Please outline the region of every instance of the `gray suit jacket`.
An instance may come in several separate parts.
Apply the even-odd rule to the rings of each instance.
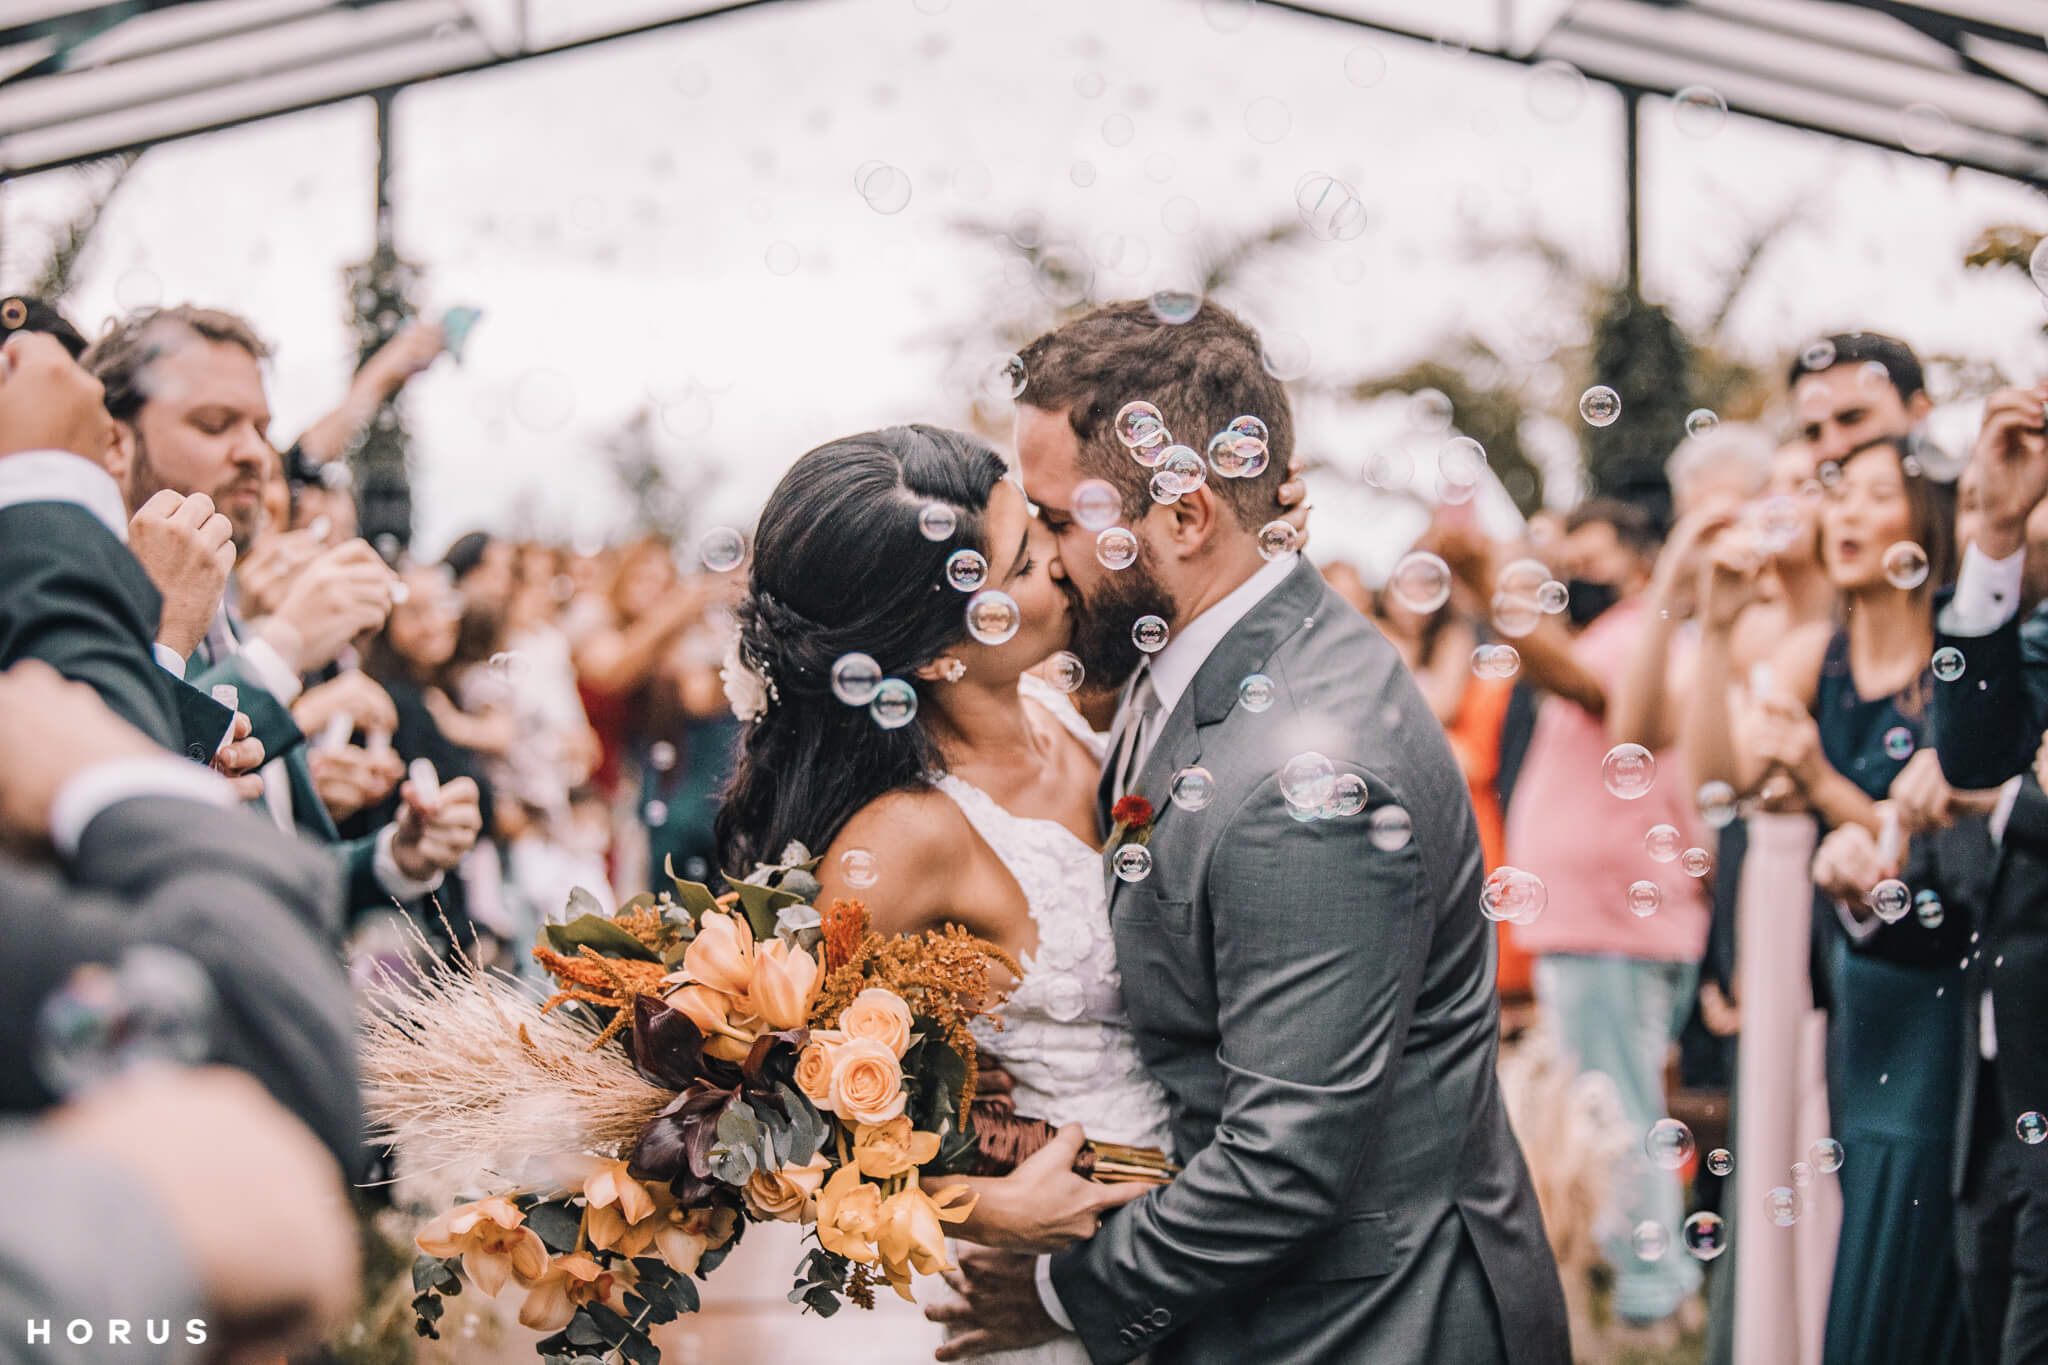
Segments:
[[[1478,908],[1483,862],[1466,786],[1442,732],[1392,647],[1305,562],[1226,636],[1164,724],[1133,789],[1155,806],[1151,875],[1136,884],[1112,883],[1112,923],[1124,994],[1146,1065],[1169,1091],[1181,1177],[1112,1215],[1095,1238],[1053,1257],[1053,1284],[1094,1362],[1123,1362],[1149,1350],[1155,1362],[1364,1361],[1448,1365],[1569,1365],[1568,1333],[1559,1276],[1496,1081],[1495,938]],[[1303,824],[1291,818],[1278,783],[1283,765],[1308,749],[1369,784],[1366,813]],[[1166,797],[1174,773],[1198,762],[1214,774],[1218,794],[1204,811],[1179,810]],[[1398,804],[1410,816],[1413,838],[1384,850],[1367,837],[1371,811]],[[1274,679],[1278,700],[1262,714],[1238,706],[1239,681],[1257,671]]]

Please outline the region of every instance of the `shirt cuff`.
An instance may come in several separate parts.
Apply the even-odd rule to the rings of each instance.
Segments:
[[[203,765],[167,755],[114,759],[94,765],[68,779],[57,792],[50,811],[51,840],[60,855],[74,858],[87,828],[102,812],[122,801],[145,796],[173,797],[225,808],[234,804],[233,789],[218,775]]]
[[[1864,919],[1858,919],[1843,900],[1837,898],[1834,903],[1838,919],[1852,943],[1861,944],[1873,937],[1883,926],[1883,922],[1874,916]]]
[[[1041,1254],[1036,1258],[1035,1273],[1036,1286],[1041,1304],[1052,1321],[1064,1331],[1071,1332],[1075,1330],[1073,1322],[1065,1310],[1053,1285],[1049,1255]]]
[[[1994,846],[2002,845],[2003,836],[2015,807],[2022,783],[2022,776],[2014,776],[2001,785],[1997,802],[1988,819],[1988,830]]]
[[[430,881],[422,882],[409,879],[397,865],[393,852],[396,830],[395,823],[386,825],[377,837],[374,849],[372,869],[379,886],[396,900],[405,903],[417,901],[438,890],[446,875],[438,872]]]
[[[252,637],[241,643],[236,655],[254,675],[254,680],[287,708],[303,692],[303,682],[269,642],[259,637]]]
[[[160,642],[155,642],[152,647],[156,662],[174,677],[183,682],[185,674],[186,660],[168,646]]]
[[[1943,633],[1960,637],[1980,637],[1992,633],[2018,613],[2025,563],[2025,548],[2003,558],[1994,558],[1984,553],[1973,543],[1965,549],[1952,598],[1943,612],[1940,624]]]

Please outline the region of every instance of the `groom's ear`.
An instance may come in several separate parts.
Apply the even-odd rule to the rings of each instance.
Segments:
[[[1218,535],[1235,524],[1230,513],[1216,494],[1205,485],[1179,497],[1177,501],[1158,510],[1165,512],[1167,538],[1176,556],[1185,559],[1198,555],[1214,543]]]

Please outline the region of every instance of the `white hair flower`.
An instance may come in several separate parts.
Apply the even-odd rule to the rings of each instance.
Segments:
[[[765,714],[775,694],[774,683],[766,674],[746,661],[739,638],[735,635],[719,668],[724,694],[734,715],[744,723],[750,723]]]

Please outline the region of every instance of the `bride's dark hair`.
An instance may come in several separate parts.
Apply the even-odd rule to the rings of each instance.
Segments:
[[[947,583],[946,561],[963,547],[983,551],[982,521],[991,493],[1007,471],[998,453],[971,434],[914,424],[838,439],[804,454],[787,472],[764,507],[756,535],[749,594],[738,610],[742,659],[770,678],[776,699],[743,732],[736,771],[725,789],[715,828],[722,870],[743,877],[757,861],[774,861],[792,838],[820,855],[854,814],[872,801],[942,768],[939,754],[922,723],[885,730],[863,706],[846,706],[832,692],[834,662],[852,651],[868,654],[887,675],[913,684],[925,705],[930,691],[914,672],[964,636],[966,595]],[[954,528],[939,540],[926,536],[922,515],[935,504],[951,511]]]

